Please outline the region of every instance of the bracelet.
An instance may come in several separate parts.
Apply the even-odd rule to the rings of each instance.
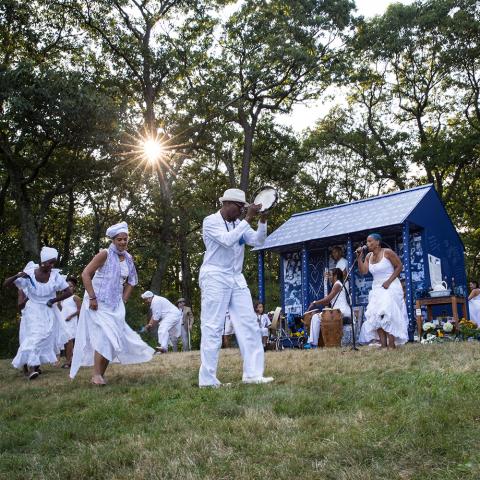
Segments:
[[[89,300],[96,300],[96,297],[89,297]]]

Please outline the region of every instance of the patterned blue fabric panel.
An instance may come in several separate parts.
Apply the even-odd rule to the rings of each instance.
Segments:
[[[261,249],[266,249],[303,242],[316,239],[332,237],[365,230],[373,230],[385,226],[401,224],[433,186],[425,186],[396,193],[313,211],[294,215],[276,230],[269,235]]]
[[[309,297],[310,301],[317,300],[323,298],[325,290],[324,275],[325,268],[328,268],[326,260],[327,251],[324,250],[320,251],[311,252],[309,259]]]
[[[301,252],[292,252],[284,255],[282,269],[283,267],[284,291],[284,310],[286,314],[292,314],[301,315],[302,311],[302,285],[301,262]]]

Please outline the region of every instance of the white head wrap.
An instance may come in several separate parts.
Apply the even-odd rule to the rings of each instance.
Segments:
[[[108,228],[106,232],[106,236],[112,239],[116,236],[121,233],[127,233],[128,235],[128,227],[127,223],[124,221],[117,224],[113,225]]]
[[[146,299],[154,297],[154,296],[153,292],[149,291],[145,291],[141,296],[142,299]]]
[[[58,251],[54,248],[44,246],[41,250],[40,254],[40,258],[42,263],[53,259],[57,260],[58,258]]]

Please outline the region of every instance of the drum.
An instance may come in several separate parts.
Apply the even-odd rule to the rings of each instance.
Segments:
[[[304,324],[306,328],[310,329],[312,317],[314,314],[318,312],[318,309],[315,309],[305,312],[301,320],[303,324]]]
[[[321,334],[325,347],[340,347],[343,333],[343,317],[340,309],[333,309],[327,308],[322,310],[321,319]]]
[[[268,186],[264,186],[255,192],[253,203],[256,205],[260,204],[263,206],[259,213],[264,213],[272,209],[276,204],[278,200],[278,193],[276,189],[272,187]]]

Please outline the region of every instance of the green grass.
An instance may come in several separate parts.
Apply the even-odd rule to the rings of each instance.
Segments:
[[[304,478],[315,479],[480,479],[480,347],[478,343],[427,345],[410,345],[395,352],[385,352],[364,348],[359,352],[343,352],[339,350],[268,352],[266,374],[276,376],[275,384],[260,386],[240,386],[241,362],[237,350],[222,351],[219,373],[221,380],[236,382],[231,389],[208,390],[196,388],[199,352],[158,356],[149,364],[133,366],[114,365],[107,373],[109,387],[96,388],[88,384],[89,371],[85,368],[73,383],[69,380],[66,371],[49,366],[36,382],[28,382],[5,361],[0,362],[0,479],[77,479],[276,479]]]

